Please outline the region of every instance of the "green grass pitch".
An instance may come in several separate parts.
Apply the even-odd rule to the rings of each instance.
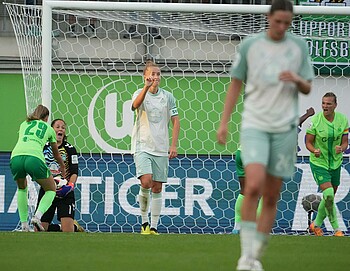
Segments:
[[[226,234],[164,234],[157,236],[144,236],[139,234],[113,233],[40,233],[0,232],[0,271],[7,271],[45,270],[54,271],[70,270],[75,271],[85,270],[108,271],[114,270],[123,271],[191,271],[212,270],[216,271],[235,270],[237,260],[239,256],[239,236]],[[316,270],[321,271],[325,270],[340,271],[350,270],[350,261],[349,257],[350,241],[349,237],[338,237],[328,236],[324,237],[308,236],[287,236],[275,235],[271,238],[269,247],[264,256],[262,261],[265,271],[291,271]]]

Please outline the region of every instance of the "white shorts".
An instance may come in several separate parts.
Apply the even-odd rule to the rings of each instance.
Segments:
[[[151,174],[153,175],[152,179],[155,181],[162,182],[167,182],[168,174],[169,160],[168,156],[155,156],[145,152],[139,152],[141,153],[136,153],[134,156],[134,160],[136,168],[136,174],[137,178],[139,178],[144,175],[147,174]]]
[[[243,164],[246,165],[255,163],[264,165],[268,173],[274,176],[288,178],[292,176],[295,171],[296,152],[297,140],[297,129],[294,128],[286,132],[276,133],[270,133],[251,128],[241,130],[240,139],[242,147],[242,156]]]

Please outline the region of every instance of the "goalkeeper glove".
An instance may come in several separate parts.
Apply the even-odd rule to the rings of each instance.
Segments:
[[[74,190],[74,183],[68,183],[67,185],[63,185],[60,189],[56,190],[56,196],[62,198],[66,196],[67,194]]]

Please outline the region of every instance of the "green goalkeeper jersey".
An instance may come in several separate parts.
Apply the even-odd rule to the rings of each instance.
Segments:
[[[29,155],[34,156],[40,159],[45,163],[45,157],[44,159],[43,149],[44,145],[48,142],[56,142],[56,134],[53,128],[45,122],[41,120],[33,120],[28,122],[24,121],[20,126],[19,133],[19,137],[16,145],[11,154],[11,158],[15,156],[22,155]]]
[[[320,157],[316,158],[316,156],[312,153],[310,153],[310,162],[315,165],[327,169],[337,169],[342,163],[343,155],[342,153],[336,154],[335,150],[335,146],[340,146],[342,141],[342,136],[348,134],[348,130],[349,126],[347,117],[343,114],[336,112],[334,118],[333,122],[330,122],[324,117],[323,112],[321,112],[312,117],[310,125],[306,132],[307,133],[315,136],[314,146],[316,149],[320,149],[321,153]]]

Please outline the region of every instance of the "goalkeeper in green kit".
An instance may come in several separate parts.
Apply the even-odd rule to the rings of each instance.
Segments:
[[[345,236],[339,227],[334,200],[334,196],[340,183],[341,167],[343,159],[343,152],[348,148],[348,130],[349,126],[347,117],[343,114],[334,111],[337,105],[337,97],[333,92],[327,92],[322,99],[322,107],[323,111],[315,115],[311,120],[310,126],[306,132],[306,147],[310,152],[310,165],[313,176],[316,182],[322,191],[323,197],[318,208],[317,216],[310,226],[310,230],[318,236],[322,236],[323,232],[320,227],[327,216],[334,230],[334,236]]]

